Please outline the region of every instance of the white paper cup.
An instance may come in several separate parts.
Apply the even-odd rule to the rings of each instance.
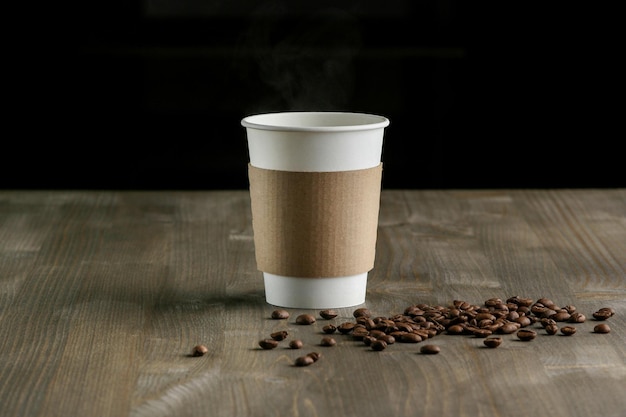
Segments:
[[[333,172],[352,171],[378,167],[381,162],[384,128],[389,125],[389,120],[382,116],[358,113],[330,112],[287,112],[252,115],[242,119],[241,124],[246,128],[250,162],[253,167],[269,170],[296,172]],[[266,299],[269,304],[293,308],[336,308],[354,306],[365,302],[367,283],[367,272],[346,276],[320,277],[310,278],[278,275],[263,271]]]

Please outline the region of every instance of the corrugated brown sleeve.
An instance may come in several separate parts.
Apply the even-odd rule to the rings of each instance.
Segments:
[[[370,169],[336,172],[292,172],[261,169],[249,165],[249,175],[256,259],[259,270],[277,275],[299,277],[329,277],[354,275],[372,270],[374,264],[382,172],[382,164]]]

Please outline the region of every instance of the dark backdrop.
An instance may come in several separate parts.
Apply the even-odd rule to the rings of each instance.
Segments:
[[[87,2],[77,7],[39,12],[13,37],[25,45],[15,48],[5,91],[6,104],[0,188],[177,189],[220,189],[247,188],[247,148],[240,118],[253,113],[290,110],[339,110],[382,114],[392,120],[384,139],[384,188],[569,187],[603,187],[626,186],[621,150],[623,101],[616,14],[597,3],[580,10],[566,2],[360,1],[143,0],[118,2]]]

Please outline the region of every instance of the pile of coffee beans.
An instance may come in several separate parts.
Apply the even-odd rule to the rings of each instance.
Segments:
[[[329,309],[319,311],[319,317],[324,320],[333,322],[323,325],[321,338],[318,346],[331,347],[338,345],[334,335],[349,337],[376,351],[382,351],[396,343],[414,344],[423,342],[441,334],[471,336],[484,339],[483,344],[488,348],[497,348],[503,344],[503,335],[514,334],[521,341],[529,342],[537,339],[538,331],[542,327],[546,335],[555,335],[560,332],[564,336],[573,336],[577,330],[575,325],[586,322],[587,318],[572,305],[559,306],[550,299],[545,297],[537,300],[516,296],[503,300],[499,298],[489,298],[479,305],[460,300],[455,300],[447,306],[426,304],[422,303],[407,306],[402,313],[388,316],[374,316],[368,308],[363,307],[355,309],[352,314],[353,319],[341,320],[337,311]],[[616,313],[611,307],[603,307],[592,314],[594,319],[601,322],[593,328],[593,333],[608,334],[611,330],[606,321]],[[289,338],[288,330],[280,330],[272,333],[257,343],[262,350],[275,349],[283,341]],[[319,352],[311,352],[306,355],[298,357],[294,362],[294,366],[308,366],[318,361],[321,356]],[[318,322],[314,315],[307,313],[296,316],[296,325],[308,326]],[[277,309],[271,312],[271,318],[275,320],[287,320],[290,316],[289,310]],[[437,354],[442,350],[439,346],[427,343],[418,350],[423,354]],[[302,349],[305,345],[301,339],[292,339],[287,345],[292,349]],[[197,345],[192,351],[192,356],[203,356],[208,350],[202,345]]]

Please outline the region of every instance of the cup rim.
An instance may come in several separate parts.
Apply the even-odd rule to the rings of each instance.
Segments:
[[[389,125],[390,121],[386,117],[378,115],[366,113],[346,112],[277,112],[256,114],[245,117],[241,121],[242,126],[252,129],[279,131],[312,132],[330,132],[353,131],[371,130],[383,128]],[[326,118],[326,123],[315,123],[312,121],[322,119]]]

